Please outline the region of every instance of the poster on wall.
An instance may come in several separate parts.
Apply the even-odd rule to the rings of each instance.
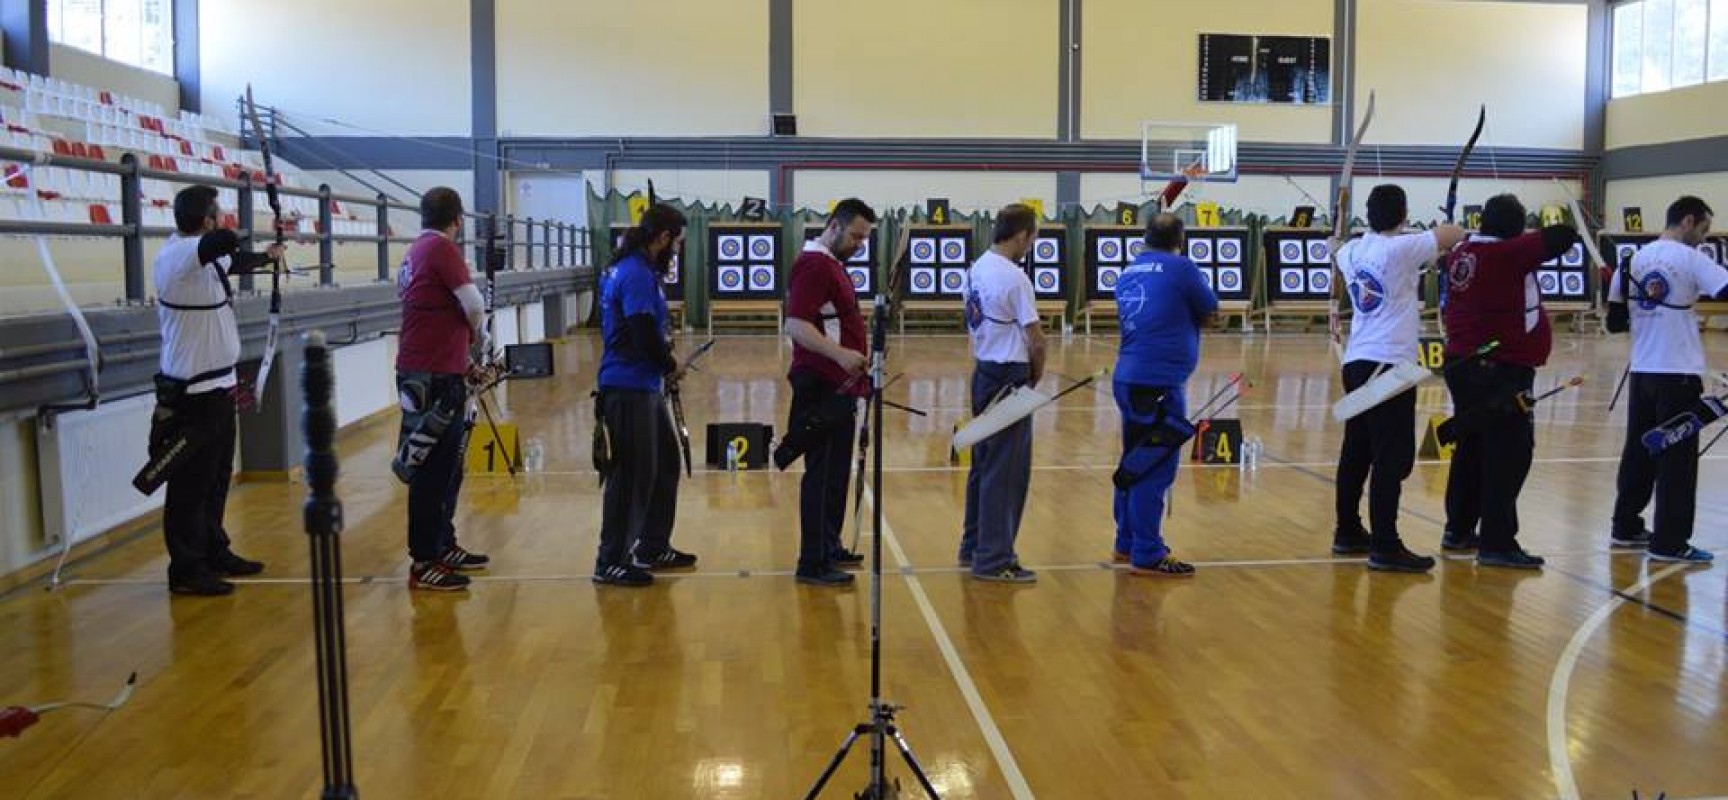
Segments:
[[[1200,33],[1198,45],[1198,99],[1202,101],[1244,103],[1322,104],[1330,103],[1330,40],[1326,37]]]

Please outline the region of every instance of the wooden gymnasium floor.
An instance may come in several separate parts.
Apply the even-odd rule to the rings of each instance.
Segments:
[[[946,465],[946,436],[962,407],[968,351],[959,337],[897,339],[895,399],[930,408],[930,421],[890,417],[884,638],[887,697],[905,704],[904,731],[946,798],[1485,798],[1728,795],[1723,569],[1650,569],[1639,555],[1609,553],[1606,539],[1621,421],[1605,411],[1626,350],[1624,339],[1563,338],[1542,384],[1582,371],[1592,382],[1540,409],[1537,462],[1523,496],[1524,542],[1552,564],[1540,574],[1479,569],[1469,560],[1446,560],[1431,576],[1370,575],[1358,560],[1329,558],[1332,474],[1340,431],[1327,412],[1338,388],[1324,339],[1208,336],[1192,399],[1241,369],[1257,384],[1238,409],[1266,449],[1258,471],[1183,468],[1168,537],[1200,570],[1188,583],[1134,578],[1105,565],[1111,541],[1109,470],[1117,454],[1118,419],[1105,392],[1083,392],[1037,418],[1036,473],[1019,551],[1041,577],[1033,588],[976,583],[953,564],[965,473]],[[404,586],[403,490],[386,471],[395,425],[387,416],[342,438],[353,719],[359,783],[366,798],[798,798],[866,707],[869,592],[806,588],[793,584],[797,475],[701,473],[683,486],[677,544],[701,554],[702,571],[645,590],[597,589],[588,582],[600,506],[588,455],[595,340],[580,337],[559,347],[560,377],[509,387],[509,416],[547,443],[546,471],[523,480],[472,478],[459,513],[463,542],[493,555],[494,568],[465,595],[411,595]],[[73,566],[71,587],[51,594],[32,587],[0,599],[0,704],[110,695],[129,670],[141,676],[132,704],[106,718],[82,711],[50,716],[19,740],[0,741],[0,795],[31,798],[311,798],[320,784],[305,539],[299,532],[300,486],[253,485],[236,489],[228,519],[243,552],[269,560],[272,569],[228,600],[169,599],[155,533]],[[715,419],[783,420],[785,352],[775,338],[725,338],[686,392],[693,428]],[[1406,484],[1404,533],[1418,551],[1437,549],[1446,466],[1425,462]],[[1727,449],[1703,465],[1697,543],[1728,551]],[[1078,377],[1113,361],[1113,338],[1058,342],[1051,371]],[[852,797],[867,759],[857,752],[826,797]],[[1426,390],[1424,411],[1441,407],[1443,391]]]

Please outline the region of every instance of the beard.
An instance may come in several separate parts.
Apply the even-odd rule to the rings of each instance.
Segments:
[[[652,263],[658,273],[663,275],[669,272],[676,255],[676,250],[672,247],[668,247],[655,257]]]
[[[831,250],[836,259],[844,263],[857,253],[861,246],[857,245],[848,246],[844,244],[842,240],[835,243]]]

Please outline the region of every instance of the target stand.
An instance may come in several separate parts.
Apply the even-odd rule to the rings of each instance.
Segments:
[[[771,327],[775,332],[783,328],[784,289],[783,256],[785,251],[782,226],[776,223],[714,223],[709,228],[707,246],[708,299],[707,332],[712,337],[717,321],[723,320],[736,327]]]
[[[909,317],[947,329],[963,326],[964,296],[967,272],[976,256],[971,226],[912,225],[908,230],[907,270],[898,325],[899,332],[904,335]]]

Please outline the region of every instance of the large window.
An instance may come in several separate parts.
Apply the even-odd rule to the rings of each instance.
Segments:
[[[172,0],[48,0],[48,31],[51,41],[100,55],[115,61],[168,75],[173,75],[173,41]]]
[[[1611,88],[1613,97],[1623,97],[1728,79],[1728,0],[1636,0],[1615,5],[1612,16],[1613,36]]]

